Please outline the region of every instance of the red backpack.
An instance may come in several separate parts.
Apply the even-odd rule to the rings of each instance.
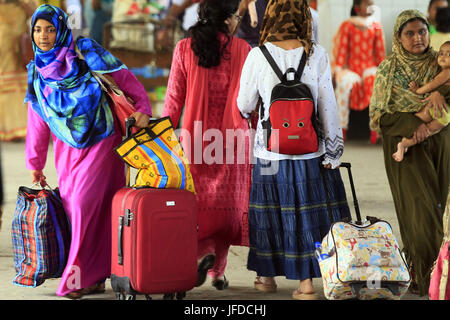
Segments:
[[[269,63],[281,82],[275,86],[272,90],[269,108],[269,118],[263,121],[264,113],[264,107],[261,103],[260,117],[265,136],[265,144],[268,151],[274,152],[282,154],[297,155],[318,152],[318,141],[316,129],[317,119],[315,110],[313,97],[308,86],[300,81],[307,59],[306,51],[303,53],[298,70],[290,68],[283,74],[270,54],[267,48],[263,44],[260,48]],[[287,75],[294,72],[294,80],[287,80]],[[278,134],[274,134],[273,129],[278,129]]]

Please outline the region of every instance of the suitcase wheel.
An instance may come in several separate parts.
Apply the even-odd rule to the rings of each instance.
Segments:
[[[186,292],[178,292],[176,295],[176,299],[179,300],[184,300],[182,299],[186,297]]]
[[[163,299],[164,300],[173,300],[175,296],[175,294],[173,293],[166,293],[168,294],[164,294]]]
[[[175,294],[176,293],[172,293],[164,294],[163,299],[166,300],[174,300],[176,298],[178,300],[183,300],[186,296],[186,292],[178,292]]]
[[[151,296],[149,295],[145,295],[146,300],[152,300]]]

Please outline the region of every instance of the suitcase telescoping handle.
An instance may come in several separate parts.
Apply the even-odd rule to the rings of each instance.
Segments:
[[[360,213],[359,204],[356,195],[354,183],[352,174],[351,169],[351,163],[346,162],[342,162],[339,167],[343,167],[347,168],[349,179],[352,195],[354,203],[355,210],[357,219],[356,223],[361,223],[362,221],[361,215]]]
[[[343,167],[347,168],[353,199],[355,210],[357,220],[355,222],[356,224],[361,225],[362,223],[361,215],[360,213],[358,201],[356,195],[353,179],[351,171],[351,164],[347,162],[342,162],[339,167]],[[327,204],[329,216],[331,222],[335,222],[333,217],[332,212],[329,196],[327,183],[326,176],[326,171],[330,169],[328,169],[323,168],[321,164],[320,167],[321,173],[322,175],[322,179],[324,186]]]
[[[125,139],[128,139],[132,134],[132,129],[134,126],[136,122],[136,120],[134,117],[130,117],[125,120],[126,135]],[[126,163],[125,163],[126,177],[126,187],[130,187],[130,171],[131,173],[130,166]]]
[[[125,139],[127,139],[131,137],[133,133],[132,130],[136,123],[136,119],[134,117],[130,117],[126,119],[125,118],[125,123],[126,135]],[[126,163],[125,162],[126,176],[126,186],[129,187],[130,187],[130,166]],[[155,118],[150,118],[149,120],[149,124],[153,121],[158,120]]]

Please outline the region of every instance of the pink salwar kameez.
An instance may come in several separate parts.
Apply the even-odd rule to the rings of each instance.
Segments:
[[[111,209],[112,197],[119,189],[125,185],[124,164],[113,149],[121,143],[122,138],[119,132],[117,123],[115,123],[115,133],[90,147],[79,149],[72,147],[55,137],[51,132],[48,126],[29,105],[28,110],[28,131],[26,141],[26,168],[30,170],[42,170],[45,166],[50,137],[52,138],[55,157],[55,165],[58,178],[58,184],[64,208],[71,222],[72,234],[72,239],[68,261],[57,290],[57,296],[63,296],[71,292],[103,281],[110,276],[111,256]],[[123,69],[110,74],[121,89],[134,100],[137,111],[151,115],[150,104],[146,93],[143,87],[129,70]]]

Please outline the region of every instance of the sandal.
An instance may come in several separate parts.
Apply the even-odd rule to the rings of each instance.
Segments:
[[[105,291],[105,284],[106,283],[102,282],[93,285],[87,288],[83,289],[86,292],[82,292],[86,295],[93,294],[104,293]]]
[[[106,283],[102,282],[90,286],[87,288],[80,289],[75,291],[73,291],[65,295],[65,297],[74,300],[80,299],[85,295],[103,293],[105,292],[105,284]]]
[[[222,290],[227,289],[229,285],[229,281],[226,278],[224,274],[223,279],[213,279],[211,284],[218,290]]]
[[[419,290],[418,283],[417,285],[416,278],[414,268],[412,262],[410,264],[410,269],[409,269],[411,281],[408,289],[408,292],[415,295],[419,295],[420,291]]]
[[[200,287],[206,280],[208,270],[212,268],[214,265],[215,259],[215,255],[213,254],[208,254],[201,259],[199,264],[198,265],[197,278],[197,282],[195,286],[196,287]]]
[[[83,295],[83,289],[78,289],[80,290],[73,291],[65,295],[64,297],[74,300],[81,299]]]
[[[258,290],[259,291],[266,293],[275,293],[277,290],[277,286],[275,283],[271,284],[266,283],[261,280],[261,277],[257,276],[254,282],[254,288]]]
[[[420,293],[419,288],[416,282],[415,281],[411,281],[408,290],[409,293],[415,295],[419,295]]]
[[[297,289],[293,292],[292,296],[294,299],[299,300],[317,300],[319,299],[318,295],[314,292],[308,293],[303,293]]]

